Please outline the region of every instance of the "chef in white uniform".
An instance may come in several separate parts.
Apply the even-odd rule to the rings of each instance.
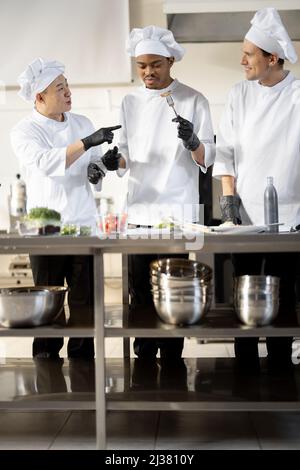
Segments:
[[[144,85],[125,96],[122,103],[121,118],[122,129],[119,144],[120,152],[124,160],[125,169],[117,172],[122,176],[126,171],[130,170],[128,193],[128,223],[143,225],[153,225],[170,215],[180,215],[180,207],[186,205],[185,219],[191,221],[199,220],[196,207],[199,203],[198,180],[198,169],[204,172],[214,161],[215,151],[209,105],[207,99],[199,92],[181,83],[169,75],[174,62],[182,59],[185,50],[174,40],[172,32],[155,26],[149,26],[142,29],[133,29],[127,46],[128,53],[135,58],[138,76],[143,80]],[[183,138],[177,138],[177,127],[172,121],[175,113],[161,94],[171,93],[177,113],[186,119],[179,130]],[[175,213],[178,205],[179,214]]]
[[[123,98],[121,113],[121,122],[122,126],[119,144],[119,149],[122,156],[118,173],[121,176],[129,170],[128,197],[128,222],[136,226],[152,226],[171,215],[191,221],[197,221],[199,216],[198,212],[199,196],[198,186],[199,182],[199,170],[205,173],[214,160],[215,154],[214,138],[208,101],[201,93],[181,83],[170,75],[174,61],[181,61],[185,51],[175,40],[171,31],[155,26],[148,26],[142,29],[136,28],[131,31],[127,46],[127,50],[130,56],[134,57],[139,78],[143,81],[143,85]],[[130,291],[133,304],[152,304],[149,281],[149,263],[158,256],[132,255],[129,261]],[[179,338],[158,340],[137,338],[135,342],[134,349],[139,358],[154,359],[159,347],[162,360],[172,360],[180,359],[184,340]],[[161,95],[170,92],[174,102],[175,108],[179,116],[174,119],[174,111]]]
[[[279,199],[279,221],[285,224],[285,230],[300,223],[300,196],[299,189],[300,167],[300,82],[284,66],[285,59],[294,64],[297,60],[296,52],[278,13],[274,8],[264,8],[256,13],[251,21],[252,25],[244,40],[241,64],[244,68],[246,79],[233,87],[229,94],[217,137],[217,152],[213,175],[222,180],[223,196],[220,201],[223,221],[237,223],[264,225],[264,191],[267,184],[267,176],[273,176]],[[295,255],[279,254],[268,255],[234,255],[235,275],[262,273],[281,276],[280,298],[281,307],[280,315],[287,317],[295,302]],[[267,338],[269,362],[275,366],[281,364],[290,364],[292,338]],[[258,363],[257,338],[236,339],[235,348],[236,356],[245,362]]]
[[[96,227],[96,206],[87,176],[87,169],[90,162],[96,162],[100,176],[97,189],[101,189],[101,181],[107,170],[117,170],[120,156],[117,152],[117,148],[110,150],[103,156],[99,145],[105,142],[111,143],[113,139],[113,130],[121,126],[102,128],[95,132],[91,121],[86,117],[71,113],[71,94],[67,80],[64,75],[64,67],[61,63],[38,58],[33,61],[19,77],[20,90],[18,95],[35,105],[30,114],[19,122],[11,131],[11,141],[13,149],[25,174],[28,200],[27,209],[35,207],[46,207],[60,212],[64,224],[90,225],[94,231]],[[31,256],[31,262],[35,284],[43,285],[64,285],[65,278],[70,288],[69,301],[71,313],[70,320],[71,324],[80,313],[79,305],[93,306],[93,274],[91,257],[77,256]],[[51,339],[35,339],[33,345],[33,355],[39,357],[57,357],[63,342],[61,337]],[[94,357],[93,339],[71,338],[68,344],[68,357]]]

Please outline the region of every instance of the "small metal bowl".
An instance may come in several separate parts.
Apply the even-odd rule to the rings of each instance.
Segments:
[[[58,286],[34,286],[30,287],[0,288],[0,324],[4,327],[17,327],[21,328],[26,327],[33,327],[52,323],[60,313],[64,304],[65,295],[68,290],[66,287]]]
[[[280,282],[280,278],[275,276],[265,275],[245,275],[237,277],[234,280],[234,286],[236,289],[239,288],[244,287],[244,286],[248,288],[256,288],[259,286],[279,286]]]
[[[243,323],[249,326],[260,326],[269,325],[277,316],[279,308],[279,278],[271,276],[243,276],[235,280],[234,297],[234,306],[238,317]]]
[[[261,295],[254,298],[249,297],[245,299],[235,299],[235,310],[240,320],[245,324],[249,326],[260,326],[269,325],[276,317],[278,313],[279,305],[279,301],[278,296],[270,295]]]

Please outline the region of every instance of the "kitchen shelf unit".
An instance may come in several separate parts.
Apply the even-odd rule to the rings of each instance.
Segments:
[[[0,254],[19,253],[58,255],[74,254],[93,255],[94,261],[95,306],[94,304],[95,328],[64,328],[46,327],[27,330],[8,330],[0,329],[0,336],[73,336],[90,337],[95,335],[96,341],[96,400],[94,404],[96,411],[96,428],[97,448],[106,449],[106,410],[132,410],[136,409],[147,410],[173,409],[180,410],[252,410],[273,409],[277,406],[274,401],[268,409],[267,401],[249,402],[245,400],[200,400],[197,396],[190,401],[188,396],[175,393],[168,398],[162,401],[157,393],[139,394],[126,393],[130,382],[130,361],[124,357],[124,363],[129,361],[129,368],[124,368],[124,380],[126,385],[120,394],[105,393],[106,371],[104,337],[118,337],[129,338],[133,336],[154,337],[171,337],[222,338],[238,336],[300,336],[300,324],[281,325],[258,328],[251,328],[240,325],[232,314],[232,310],[217,306],[212,309],[204,323],[184,328],[165,324],[159,321],[154,311],[144,318],[145,308],[135,312],[129,310],[126,300],[120,311],[122,319],[114,322],[113,317],[105,324],[103,257],[105,253],[136,254],[195,252],[197,259],[206,261],[216,253],[247,252],[300,252],[300,235],[294,233],[234,235],[213,233],[199,238],[194,245],[190,239],[177,239],[171,240],[162,238],[152,239],[102,239],[95,237],[34,237],[28,238],[0,236]],[[67,399],[66,409],[72,406],[86,406],[86,409],[91,409],[91,400],[80,400],[80,405],[76,396]],[[292,402],[280,403],[280,409],[300,409],[300,403],[297,399]],[[64,405],[64,400],[58,402],[60,410]],[[38,398],[31,402],[33,409]],[[126,274],[126,268],[124,264],[122,273]],[[124,300],[127,293],[125,288]]]

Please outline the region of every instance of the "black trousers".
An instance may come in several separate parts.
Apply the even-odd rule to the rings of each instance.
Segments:
[[[153,305],[150,281],[150,276],[149,269],[150,263],[154,260],[173,257],[178,258],[188,258],[188,255],[177,255],[164,254],[160,255],[129,255],[128,259],[129,277],[129,290],[132,306],[141,305]],[[160,347],[160,356],[165,359],[179,359],[182,353],[184,340],[183,338],[136,338],[134,342],[134,352],[138,357],[148,359],[146,358],[153,359],[156,355]]]
[[[296,298],[295,284],[296,280],[298,255],[297,253],[270,253],[266,254],[260,253],[254,254],[236,254],[232,255],[234,271],[234,276],[251,275],[270,275],[280,277],[280,286],[279,299],[280,303],[278,316],[273,323],[280,322],[280,324],[288,323],[291,321],[296,321],[296,314],[295,310]],[[268,358],[273,359],[277,362],[284,361],[291,358],[293,337],[267,337],[266,341],[268,353]],[[258,356],[258,338],[235,338],[235,357],[247,360]]]
[[[68,321],[68,326],[82,326],[92,324],[93,320],[94,288],[93,290],[93,258],[90,256],[67,256],[30,256],[30,259],[33,275],[35,285],[54,286],[52,285],[64,286],[65,280],[70,290],[68,294],[68,302],[70,313],[70,317]],[[59,352],[63,345],[63,338],[35,338],[33,342],[33,357],[57,357]],[[94,357],[94,345],[93,338],[70,338],[68,342],[67,350],[69,358],[83,358],[90,359]],[[66,323],[66,319],[64,309],[56,321],[64,326]]]

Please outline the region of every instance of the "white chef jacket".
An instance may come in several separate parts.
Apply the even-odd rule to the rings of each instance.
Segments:
[[[194,124],[194,131],[205,147],[205,167],[200,167],[203,172],[213,163],[215,155],[214,137],[208,101],[202,94],[175,80],[166,89],[156,90],[140,87],[125,97],[122,103],[121,114],[121,125],[119,150],[126,161],[126,170],[118,170],[119,176],[123,176],[127,170],[130,170],[127,199],[128,221],[133,224],[148,225],[154,225],[170,215],[192,221],[198,220],[199,189],[198,191],[199,179],[198,166],[193,159],[190,152],[184,146],[181,139],[177,137],[177,123],[171,122],[175,115],[173,109],[168,106],[166,99],[161,97],[161,93],[171,90],[177,113]]]
[[[66,149],[68,145],[94,132],[94,128],[90,120],[84,116],[71,113],[64,113],[64,121],[60,122],[47,118],[34,109],[30,115],[20,121],[11,131],[11,140],[12,146],[21,166],[25,172],[24,177],[27,188],[27,210],[36,207],[46,207],[60,212],[63,223],[95,226],[96,220],[96,206],[91,187],[87,177],[87,167],[90,162],[98,160],[103,155],[99,146],[91,148],[73,163],[70,167],[66,168]],[[100,185],[96,188],[100,191]]]
[[[264,223],[264,193],[267,183],[267,176],[273,176],[278,195],[279,207],[279,221],[284,223],[284,229],[288,229],[293,225],[300,223],[300,193],[299,189],[300,175],[300,82],[289,72],[285,79],[271,87],[260,85],[258,81],[244,81],[239,83],[231,89],[224,113],[221,120],[219,132],[217,136],[217,147],[216,160],[213,171],[213,176],[231,175],[236,178],[237,192],[242,200],[241,215],[243,223],[260,225]]]

